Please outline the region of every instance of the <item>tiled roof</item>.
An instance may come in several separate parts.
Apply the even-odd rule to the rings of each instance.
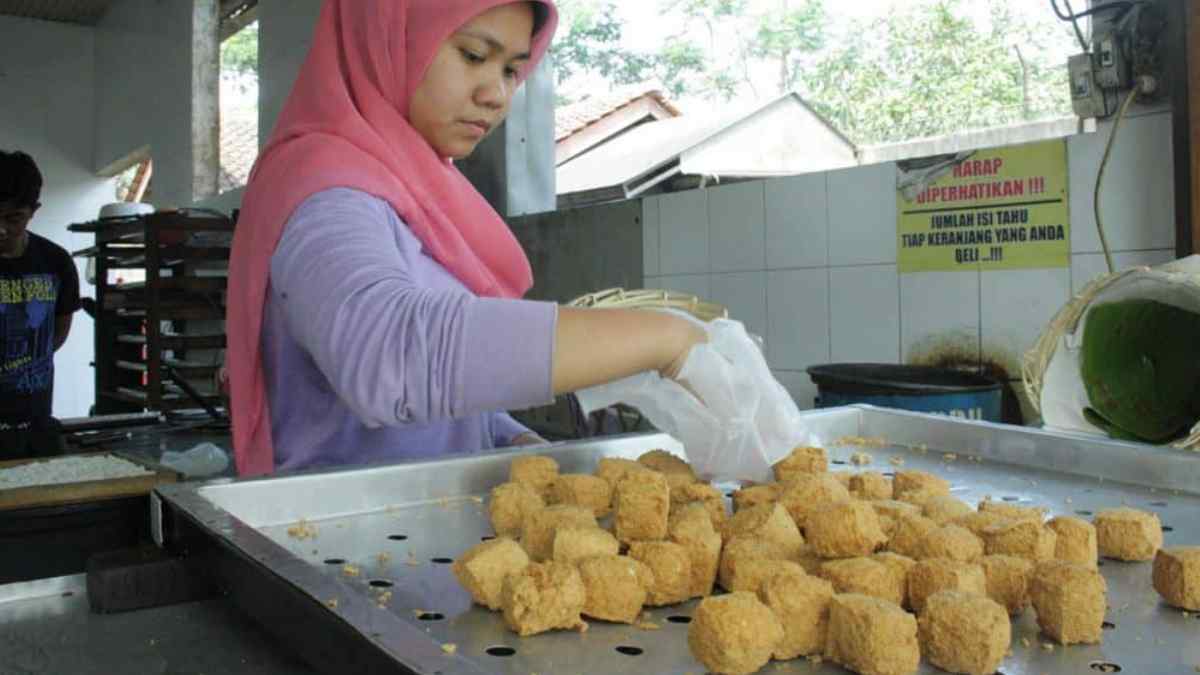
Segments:
[[[555,112],[556,118],[556,127],[555,140],[560,141],[630,104],[644,97],[652,98],[676,115],[681,114],[654,85],[644,83],[618,88],[609,92],[589,97],[576,103],[558,107]]]
[[[258,124],[258,109],[253,107],[223,108],[221,122],[219,191],[225,192],[245,185],[258,154],[259,147]]]

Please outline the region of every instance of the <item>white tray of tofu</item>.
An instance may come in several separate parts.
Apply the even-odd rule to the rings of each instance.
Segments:
[[[1200,455],[1080,435],[862,406],[804,412],[809,443],[779,450],[774,467],[776,482],[758,485],[707,483],[692,473],[680,444],[662,434],[619,436],[412,463],[158,487],[153,498],[152,529],[159,544],[184,556],[283,644],[322,672],[473,673],[859,673],[1176,674],[1200,670],[1200,548],[1200,494]]]

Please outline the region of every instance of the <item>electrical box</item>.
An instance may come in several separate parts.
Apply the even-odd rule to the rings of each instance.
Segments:
[[[1095,82],[1103,89],[1129,89],[1132,85],[1132,75],[1125,45],[1125,38],[1114,29],[1096,33],[1093,43]]]
[[[1092,54],[1082,53],[1070,57],[1068,62],[1070,91],[1073,109],[1077,116],[1084,119],[1105,117],[1107,113],[1104,89],[1097,83]]]

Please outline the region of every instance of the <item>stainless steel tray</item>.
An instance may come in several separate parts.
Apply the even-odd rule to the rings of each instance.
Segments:
[[[455,582],[448,563],[491,533],[483,497],[507,476],[511,454],[489,454],[441,461],[260,479],[172,485],[156,489],[153,527],[158,542],[190,556],[198,571],[212,576],[235,602],[316,667],[329,672],[504,673],[699,673],[703,671],[686,647],[687,619],[696,603],[648,611],[654,630],[592,622],[587,633],[555,633],[520,639],[506,630],[500,616],[471,606],[469,597]],[[1123,504],[1160,513],[1168,546],[1200,543],[1200,458],[1194,454],[1094,438],[860,406],[805,413],[812,442],[829,447],[834,470],[851,470],[849,456],[862,450],[874,456],[872,470],[893,472],[896,465],[937,472],[952,482],[954,495],[972,503],[984,497],[1047,507],[1054,514],[1082,514]],[[1104,645],[1045,649],[1031,609],[1015,623],[1012,653],[1000,669],[1005,675],[1112,672],[1105,664],[1115,664],[1131,674],[1187,673],[1200,663],[1200,619],[1162,605],[1150,584],[1150,565],[1105,561],[1101,569],[1109,584],[1110,609]],[[590,472],[601,457],[634,457],[656,446],[680,454],[681,446],[665,435],[639,435],[547,446],[528,450],[556,458],[564,472]],[[763,672],[845,672],[833,666],[802,661],[769,665]],[[318,529],[315,539],[296,539],[287,530],[303,518]],[[848,438],[882,438],[883,447],[862,447],[838,442]],[[923,663],[921,673],[940,672]]]

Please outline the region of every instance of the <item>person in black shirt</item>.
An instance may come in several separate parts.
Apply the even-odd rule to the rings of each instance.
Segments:
[[[28,231],[29,222],[40,206],[42,176],[33,159],[26,153],[0,151],[0,460],[58,454],[63,447],[57,424],[51,414],[54,375],[53,354],[66,342],[73,314],[81,305],[77,270],[67,251],[45,238]]]

